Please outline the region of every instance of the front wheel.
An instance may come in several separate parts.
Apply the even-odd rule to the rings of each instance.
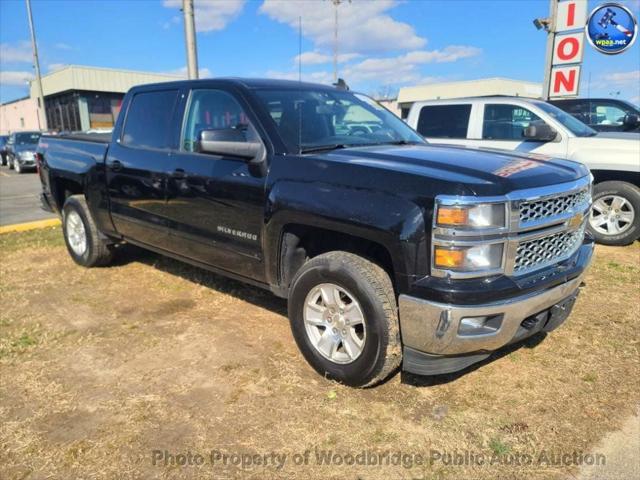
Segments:
[[[397,308],[394,290],[388,274],[379,266],[359,256],[345,252],[330,252],[315,257],[302,266],[292,283],[289,298],[289,317],[294,338],[303,355],[313,368],[322,375],[351,386],[364,387],[374,385],[382,381],[399,367],[402,357]]]
[[[73,195],[68,197],[63,206],[62,219],[63,233],[68,252],[74,261],[81,266],[90,267],[107,265],[112,259],[112,245],[102,238],[93,220],[83,195]]]
[[[16,159],[14,159],[14,169],[17,174],[21,174],[22,172],[22,168],[18,160]]]
[[[640,188],[626,182],[618,181],[607,181],[595,185],[593,189],[593,205],[589,220],[589,230],[598,243],[617,246],[631,243],[640,237]]]
[[[7,162],[10,170],[13,170],[14,166],[14,160],[10,158],[8,158]]]

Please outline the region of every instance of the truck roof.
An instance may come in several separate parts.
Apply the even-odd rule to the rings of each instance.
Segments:
[[[330,85],[290,80],[255,78],[227,77],[192,80],[183,80],[172,82],[165,82],[135,86],[131,90],[139,90],[154,89],[160,87],[186,87],[190,88],[210,85],[225,86],[237,86],[249,89],[311,89],[316,90],[321,89],[332,90],[336,90],[336,87]]]

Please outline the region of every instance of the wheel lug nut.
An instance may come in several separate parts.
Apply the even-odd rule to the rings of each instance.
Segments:
[[[334,334],[337,333],[337,329],[334,327],[332,330]]]
[[[346,332],[347,334],[346,330],[342,330],[342,335],[345,336],[346,336]]]

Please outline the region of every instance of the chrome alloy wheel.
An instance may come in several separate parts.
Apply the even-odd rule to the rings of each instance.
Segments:
[[[87,240],[85,227],[79,214],[75,211],[72,211],[67,214],[65,223],[67,238],[71,248],[76,255],[81,256],[84,254],[87,248]]]
[[[632,226],[635,218],[635,212],[633,207],[629,201],[625,198],[617,195],[605,195],[595,200],[593,204],[589,220],[592,229],[604,235],[615,235],[622,234]]]
[[[366,339],[366,329],[363,312],[359,303],[353,295],[343,288],[331,283],[324,283],[316,286],[308,294],[306,298],[303,312],[305,328],[308,338],[316,350],[325,358],[337,364],[349,364],[356,360],[362,353]]]

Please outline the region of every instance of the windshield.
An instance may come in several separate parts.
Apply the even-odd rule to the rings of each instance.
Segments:
[[[572,133],[579,137],[587,137],[597,135],[596,131],[579,120],[555,106],[544,102],[535,102],[535,105],[560,123]]]
[[[40,133],[20,133],[15,135],[16,140],[16,144],[37,144],[41,135]]]
[[[299,90],[290,89],[274,90],[257,90],[256,93],[269,113],[286,145],[293,151],[309,151],[324,147],[335,148],[393,143],[427,143],[400,119],[370,98],[366,96],[345,91],[321,89],[315,90],[306,88]]]

